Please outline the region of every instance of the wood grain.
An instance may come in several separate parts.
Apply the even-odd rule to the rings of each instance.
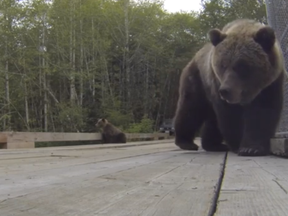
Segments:
[[[287,159],[283,159],[275,156],[259,157],[239,157],[233,153],[229,153],[226,164],[225,175],[218,202],[216,216],[283,216],[288,215],[288,193],[287,195],[288,187],[288,172]]]
[[[97,133],[62,133],[54,132],[56,133],[44,132],[6,132],[7,136],[8,142],[20,142],[24,141],[31,142],[35,142],[56,141],[76,141],[95,140],[100,140],[101,138],[101,134]]]
[[[208,153],[203,151],[187,152],[179,150],[173,143],[114,149],[99,149],[95,152],[90,149],[74,150],[55,150],[55,155],[66,155],[66,157],[47,157],[43,159],[40,154],[45,155],[45,150],[35,154],[31,151],[19,151],[15,155],[11,149],[10,158],[3,159],[0,164],[2,176],[0,180],[0,215],[11,216],[45,215],[50,216],[60,215],[111,216],[134,216],[138,215],[149,216],[172,216],[185,215],[206,216],[209,210],[214,193],[214,187],[218,180],[221,165],[224,157],[224,153]],[[31,158],[27,157],[17,164],[16,159],[12,160],[11,157],[19,157],[18,161],[27,154],[30,154]],[[38,153],[40,157],[36,158]]]
[[[0,182],[2,178],[13,178],[10,176],[14,173],[21,176],[25,176],[25,174],[35,172],[68,167],[72,166],[76,166],[80,164],[85,164],[104,161],[111,161],[123,158],[135,157],[152,153],[164,152],[177,149],[174,143],[166,143],[162,142],[158,144],[154,142],[151,146],[147,141],[147,145],[136,145],[132,147],[127,145],[120,148],[116,145],[113,146],[118,147],[114,149],[112,144],[111,148],[99,148],[99,146],[83,146],[81,149],[80,146],[67,147],[66,150],[64,147],[60,147],[36,149],[31,149],[23,151],[19,150],[4,150],[0,151]]]

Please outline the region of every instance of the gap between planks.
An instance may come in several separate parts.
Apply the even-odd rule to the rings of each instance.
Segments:
[[[214,197],[213,197],[212,201],[208,214],[208,216],[214,216],[217,210],[218,202],[222,185],[223,179],[224,179],[226,164],[227,162],[228,152],[226,152],[224,157],[223,162],[221,165],[219,176],[219,177],[218,181],[215,187]]]

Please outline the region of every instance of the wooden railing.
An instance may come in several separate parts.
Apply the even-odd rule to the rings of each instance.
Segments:
[[[35,142],[51,142],[72,141],[100,141],[102,138],[100,133],[61,133],[39,132],[0,132],[0,148],[5,149],[29,148],[35,148]],[[162,139],[166,139],[173,138],[169,134],[163,133],[126,133],[127,141],[154,140]]]

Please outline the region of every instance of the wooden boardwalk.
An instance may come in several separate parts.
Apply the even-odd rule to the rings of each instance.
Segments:
[[[200,150],[196,152],[181,151],[172,143],[173,142],[161,141],[135,143],[112,145],[60,147],[55,148],[3,150],[0,151],[0,216],[126,216],[208,216],[212,215],[221,216],[283,216],[288,215],[288,160],[273,156],[252,158],[246,157],[238,157],[234,154],[216,153],[210,153]]]

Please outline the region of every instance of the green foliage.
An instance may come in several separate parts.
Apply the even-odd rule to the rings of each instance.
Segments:
[[[181,70],[206,40],[207,32],[212,28],[221,28],[228,22],[236,18],[250,18],[265,22],[266,18],[264,0],[203,0],[203,10],[199,12],[193,12],[169,13],[163,10],[162,2],[155,0],[136,1],[92,0],[79,1],[71,0],[54,0],[49,3],[45,0],[26,1],[4,0],[0,2],[1,13],[0,20],[0,86],[0,130],[29,131],[95,131],[95,123],[98,118],[106,118],[117,127],[130,132],[152,132],[164,118],[172,118],[175,112],[178,96],[178,83]]]
[[[226,23],[239,18],[248,18],[257,20],[265,23],[267,22],[266,13],[265,0],[202,0],[203,10],[199,15],[199,19],[203,32],[205,36],[211,27],[216,28],[222,28]]]
[[[75,132],[79,131],[79,133],[81,129],[84,125],[85,124],[83,120],[84,120],[83,116],[85,117],[86,114],[85,109],[82,108],[78,106],[72,106],[69,104],[59,104],[58,106],[59,110],[58,119],[61,124],[63,128],[63,131],[67,132],[71,132],[71,131]]]
[[[108,110],[106,119],[107,118],[109,122],[114,123],[112,124],[122,129],[127,128],[129,125],[132,119],[130,114],[124,114],[117,110]]]
[[[105,118],[114,125],[120,129],[122,129],[122,130],[128,127],[133,120],[133,117],[131,113],[124,113],[123,109],[122,111],[121,109],[122,105],[120,101],[116,99],[114,99],[112,103],[112,101],[108,102],[106,101],[103,105],[102,109],[103,111],[103,115],[98,117],[101,118]]]
[[[153,132],[153,128],[154,122],[153,120],[148,118],[147,115],[144,115],[144,116],[139,123],[132,123],[130,126],[126,131],[126,132],[131,133],[151,133]]]

